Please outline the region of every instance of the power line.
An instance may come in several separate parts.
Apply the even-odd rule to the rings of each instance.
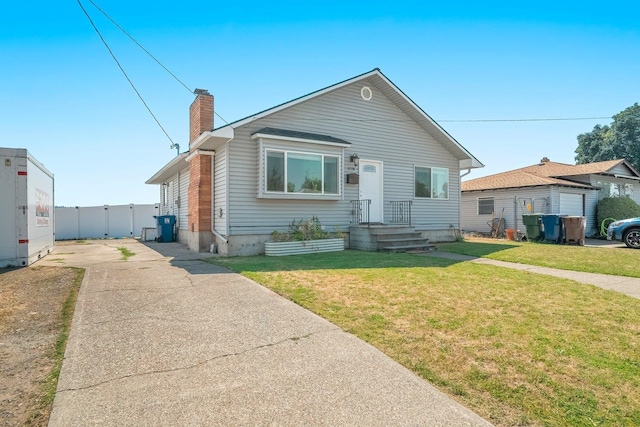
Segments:
[[[609,119],[612,117],[576,117],[574,118],[533,118],[511,119],[472,119],[450,120],[438,120],[438,122],[455,122],[459,123],[470,122],[529,122],[552,121],[569,121],[588,120],[592,120]]]
[[[555,121],[570,121],[585,120],[608,119],[612,117],[579,117],[577,118],[530,118],[508,119],[442,119],[434,120],[439,123],[447,122],[452,123],[499,122],[532,122]],[[322,122],[368,122],[397,123],[408,123],[415,122],[411,119],[369,119],[317,118],[288,118],[289,121]]]
[[[170,75],[188,91],[192,94],[195,92],[191,89],[181,80],[162,63],[121,26],[109,15],[102,9],[92,0],[88,1],[109,20],[121,31],[141,49],[150,57]],[[221,116],[214,110],[214,114],[217,116],[227,124],[229,123]]]
[[[76,0],[92,26],[100,38],[102,42],[115,62],[147,110],[156,122],[166,136],[171,142],[173,147],[176,145],[149,107],[144,99],[135,86],[112,51],[86,10],[83,6],[80,0]]]
[[[168,73],[175,79],[188,91],[193,94],[193,90],[191,89],[164,65],[154,56],[145,48],[132,36],[113,19],[92,0],[88,1],[120,30],[131,40],[139,47],[148,55],[159,65]]]

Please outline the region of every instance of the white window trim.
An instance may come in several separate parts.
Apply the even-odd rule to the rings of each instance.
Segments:
[[[479,212],[480,204],[480,200],[492,200],[493,202],[493,208],[492,212],[495,212],[495,197],[491,196],[492,197],[478,197],[477,200],[477,215],[489,215],[492,213],[487,213],[487,214]]]
[[[343,175],[344,148],[334,154],[323,153],[311,150],[307,150],[296,148],[272,148],[261,139],[259,139],[260,161],[260,167],[258,180],[259,184],[258,198],[285,199],[310,200],[343,200],[343,187],[342,183]],[[287,153],[292,153],[314,155],[321,157],[321,162],[323,193],[292,193],[286,192],[287,172]],[[267,191],[267,152],[280,152],[285,153],[285,174],[284,178],[285,182],[285,192]],[[324,161],[325,157],[332,157],[337,159],[337,185],[338,193],[324,193]]]
[[[412,185],[413,183],[413,200],[434,200],[443,201],[450,200],[450,188],[449,188],[451,180],[450,179],[450,169],[448,168],[432,166],[414,165],[414,171]],[[434,169],[443,170],[447,172],[447,197],[445,198],[424,197],[420,197],[416,196],[415,188],[416,176],[416,169],[417,167],[428,169],[430,169],[431,173],[431,184],[433,184],[433,173]],[[431,192],[433,188],[429,188],[430,192]]]

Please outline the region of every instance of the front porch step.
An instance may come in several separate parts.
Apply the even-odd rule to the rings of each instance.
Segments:
[[[350,227],[350,246],[355,249],[373,251],[408,252],[426,252],[434,250],[435,246],[429,243],[428,239],[423,237],[421,232],[415,230],[415,227],[404,225],[373,225],[365,227],[361,226]]]
[[[384,247],[381,251],[394,252],[409,252],[413,253],[430,252],[434,251],[437,248],[432,244],[426,243],[424,244],[398,245]]]
[[[383,249],[390,246],[409,245],[421,245],[428,244],[428,239],[425,239],[420,236],[414,236],[407,238],[397,238],[377,239],[378,247],[379,249]]]
[[[422,239],[422,233],[413,231],[415,232],[388,233],[380,234],[375,235],[377,242],[384,241],[394,240],[409,239]]]

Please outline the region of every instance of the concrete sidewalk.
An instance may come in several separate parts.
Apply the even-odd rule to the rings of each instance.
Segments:
[[[40,261],[39,265],[78,266],[87,268],[78,300],[49,426],[99,426],[310,425],[376,425],[485,426],[490,424],[369,345],[319,317],[247,279],[199,260],[210,254],[192,254],[181,245],[171,243],[145,245],[129,239],[91,242],[87,244],[58,244],[53,254]],[[122,260],[117,248],[124,246],[136,254],[127,261]]]
[[[573,280],[581,283],[593,285],[605,289],[617,291],[636,298],[640,298],[640,278],[638,278],[572,271],[508,262],[501,261],[485,258],[481,258],[446,252],[436,251],[424,255],[458,261],[468,261],[481,264],[491,265],[519,270]]]

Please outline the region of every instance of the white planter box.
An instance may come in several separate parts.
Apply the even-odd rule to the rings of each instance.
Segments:
[[[280,242],[265,242],[265,256],[279,256],[325,252],[344,251],[344,238],[334,238],[332,239],[302,241]]]

